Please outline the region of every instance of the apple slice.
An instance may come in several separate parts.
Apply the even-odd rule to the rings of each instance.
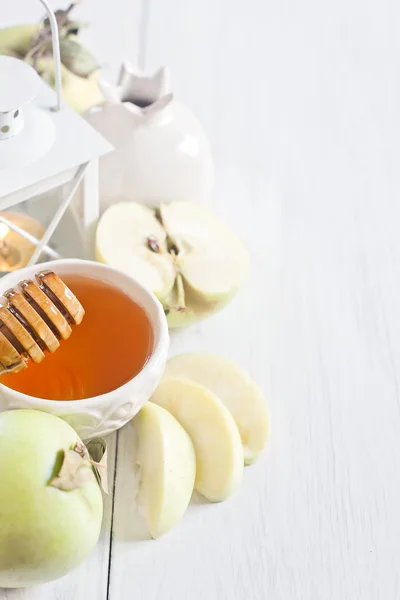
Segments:
[[[189,503],[194,487],[196,472],[196,458],[192,442],[188,434],[173,416],[163,408],[151,403],[146,403],[135,418],[134,423],[138,437],[137,458],[141,473],[141,480],[138,495],[138,505],[146,520],[152,537],[157,538],[172,528],[182,517]]]
[[[165,377],[183,377],[196,382],[204,386],[220,398],[232,415],[239,430],[241,436],[244,452],[244,464],[250,464],[254,462],[267,443],[269,432],[269,417],[265,400],[261,391],[247,374],[230,361],[212,354],[202,353],[186,353],[174,357],[168,361],[165,372]]]
[[[243,282],[248,269],[249,259],[247,251],[237,236],[214,215],[201,206],[190,202],[175,202],[153,210],[138,203],[116,203],[106,210],[99,221],[96,237],[96,256],[98,260],[130,274],[155,293],[162,302],[165,309],[170,327],[181,327],[222,309],[231,300]]]
[[[97,260],[123,271],[137,280],[152,291],[161,300],[169,293],[175,283],[176,273],[173,258],[167,250],[167,235],[165,230],[156,218],[153,211],[145,206],[136,203],[122,202],[110,206],[102,216],[98,224],[96,235],[96,256]]]
[[[243,472],[243,450],[238,430],[232,416],[219,398],[203,386],[183,378],[168,377],[162,380],[152,397],[151,401],[161,406],[170,412],[180,422],[191,438],[196,452],[196,476],[195,489],[212,502],[222,501],[229,497],[236,489],[242,480]]]

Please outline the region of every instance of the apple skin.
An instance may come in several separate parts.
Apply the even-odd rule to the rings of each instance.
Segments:
[[[231,294],[226,294],[225,298],[219,301],[199,302],[193,299],[193,295],[187,285],[186,290],[186,305],[185,310],[181,311],[172,309],[166,312],[167,321],[169,329],[176,329],[186,327],[204,319],[224,309],[233,299],[238,289],[233,290]],[[164,303],[168,305],[168,300]]]
[[[64,575],[79,564],[93,549],[99,538],[103,511],[102,494],[93,471],[92,476],[82,487],[69,491],[63,491],[48,483],[59,472],[63,459],[63,449],[73,448],[79,438],[74,430],[66,423],[57,417],[43,412],[27,410],[4,411],[0,416],[0,587],[25,587],[51,581]]]

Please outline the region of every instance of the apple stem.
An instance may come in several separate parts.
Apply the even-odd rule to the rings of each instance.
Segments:
[[[179,311],[184,311],[186,307],[185,302],[185,292],[184,288],[182,274],[178,273],[176,278],[177,294],[177,305],[176,310]]]

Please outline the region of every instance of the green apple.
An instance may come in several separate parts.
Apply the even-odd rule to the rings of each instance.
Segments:
[[[98,86],[99,70],[95,71],[86,77],[82,77],[77,75],[71,71],[63,64],[61,65],[62,85],[62,96],[64,101],[72,108],[79,113],[83,113],[93,106],[104,102],[104,98]],[[55,86],[54,61],[52,57],[45,57],[38,60],[36,66],[37,70],[46,82],[53,87]]]
[[[165,377],[174,376],[183,377],[201,384],[218,396],[220,400],[224,403],[232,415],[239,430],[244,450],[244,460],[246,465],[254,462],[266,445],[269,435],[269,416],[264,396],[259,388],[245,372],[229,360],[212,354],[202,353],[186,353],[174,357],[167,362]]]
[[[196,472],[196,459],[192,441],[184,429],[172,415],[160,406],[152,403],[147,403],[135,418],[134,423],[138,437],[137,462],[140,467],[140,484],[138,496],[138,504],[145,517],[152,537],[157,538],[172,528],[182,517],[189,503],[194,487]]]
[[[101,527],[103,505],[101,491],[91,464],[80,455],[84,447],[73,428],[57,417],[39,411],[23,410],[14,410],[0,413],[0,587],[24,587],[43,583],[63,576],[76,566],[91,552],[98,540]]]
[[[81,114],[94,106],[104,102],[104,97],[98,85],[100,71],[94,59],[76,35],[62,31],[60,35],[62,90],[63,100],[72,108]],[[4,54],[25,59],[31,48],[33,41],[43,29],[41,24],[29,24],[0,29],[0,55]],[[49,85],[55,88],[54,61],[50,52],[46,52],[33,60],[31,56],[29,61]],[[67,25],[79,28],[82,23],[69,21],[64,23],[64,30]]]
[[[195,489],[201,493],[204,497],[213,502],[225,500],[234,492],[242,480],[243,472],[243,448],[237,427],[231,414],[218,397],[203,386],[183,378],[168,377],[162,380],[152,397],[151,401],[166,409],[180,422],[191,438],[195,449],[196,459],[196,476]]]
[[[40,24],[25,24],[6,28],[0,30],[0,47],[5,49],[8,52],[24,57],[29,50],[33,37],[37,35],[40,29]]]

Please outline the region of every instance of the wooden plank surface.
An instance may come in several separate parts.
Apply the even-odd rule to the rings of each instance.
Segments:
[[[216,161],[216,183],[212,206],[242,237],[251,251],[252,271],[245,288],[224,312],[172,336],[171,355],[186,350],[213,350],[233,359],[246,367],[266,392],[273,420],[270,448],[258,464],[246,469],[243,486],[229,502],[213,506],[196,499],[178,527],[159,541],[148,541],[135,510],[134,439],[131,425],[119,432],[109,588],[110,600],[138,598],[145,600],[386,600],[399,598],[400,502],[399,393],[400,361],[400,316],[398,308],[400,285],[399,201],[400,174],[399,68],[400,64],[399,5],[391,0],[339,0],[333,4],[316,0],[244,3],[239,0],[153,0],[140,4],[119,0],[121,15],[105,1],[86,0],[80,9],[93,21],[93,44],[110,59],[110,73],[115,74],[122,52],[139,58],[150,72],[162,64],[170,65],[177,96],[194,110],[209,133]],[[110,520],[107,516],[103,542],[86,564],[63,580],[36,590],[0,592],[0,599],[106,599]]]
[[[150,3],[145,61],[149,71],[164,63],[171,66],[177,96],[194,109],[210,134],[218,172],[213,206],[248,243],[252,256],[253,271],[247,286],[225,312],[173,337],[171,353],[197,349],[217,351],[242,363],[265,389],[272,413],[272,437],[268,454],[246,473],[242,489],[225,505],[193,505],[181,524],[168,536],[156,542],[114,539],[110,597],[124,600],[134,596],[152,600],[220,599],[239,600],[330,600],[398,598],[399,500],[399,317],[398,305],[400,250],[397,229],[399,217],[399,151],[398,70],[399,65],[398,6],[390,2],[339,1],[332,4],[315,0],[272,2],[154,0]],[[122,459],[118,473],[115,502],[116,518],[123,519],[127,495],[133,491]],[[125,455],[127,441],[120,446],[118,460]],[[121,439],[129,439],[130,431],[122,431]]]

